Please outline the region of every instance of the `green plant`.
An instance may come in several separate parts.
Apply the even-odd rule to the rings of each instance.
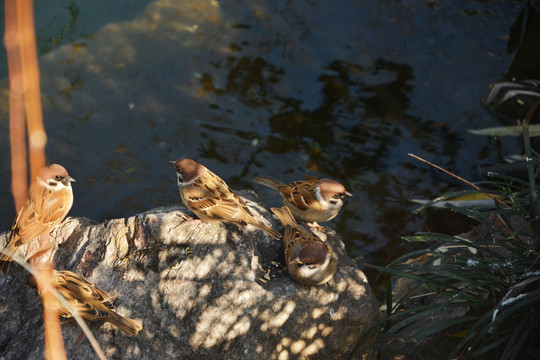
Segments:
[[[453,333],[457,344],[447,358],[525,359],[533,357],[540,349],[540,345],[536,340],[540,335],[540,274],[539,203],[534,167],[540,163],[540,155],[531,148],[527,124],[522,125],[525,153],[528,165],[528,182],[500,175],[488,183],[497,190],[489,192],[497,201],[491,203],[491,207],[458,207],[447,202],[446,207],[473,219],[481,224],[476,233],[471,232],[465,237],[431,233],[423,233],[405,237],[406,241],[426,244],[426,248],[404,255],[386,266],[367,265],[388,275],[388,281],[408,279],[409,289],[402,294],[387,293],[388,314],[384,321],[384,328],[378,343],[383,343],[402,329],[420,320],[431,319],[451,310],[461,309],[461,316],[443,317],[440,321],[412,330],[412,340],[420,341],[434,334]],[[422,206],[419,211],[448,197],[443,197]],[[419,295],[431,300],[418,304]],[[465,194],[484,191],[475,190],[458,193]]]

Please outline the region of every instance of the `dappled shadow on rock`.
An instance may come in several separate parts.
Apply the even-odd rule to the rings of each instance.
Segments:
[[[326,232],[327,240],[338,257],[338,270],[330,284],[314,287],[301,286],[289,276],[279,255],[283,245],[254,227],[241,227],[229,224],[188,223],[179,216],[186,210],[178,205],[153,210],[125,219],[116,219],[97,224],[82,218],[70,218],[54,233],[57,249],[54,255],[58,269],[68,269],[76,272],[110,293],[120,314],[143,321],[143,330],[135,337],[127,337],[110,325],[94,323],[89,326],[109,358],[152,359],[162,357],[187,359],[204,357],[236,359],[341,358],[350,354],[357,342],[378,319],[377,303],[364,275],[344,252],[343,243],[331,229]],[[26,273],[18,266],[13,266],[9,277],[1,277],[0,282],[2,307],[5,311],[0,314],[0,323],[11,330],[0,333],[0,353],[7,359],[42,357],[43,332],[40,303],[36,292],[25,284]],[[87,342],[75,343],[80,332],[75,325],[63,328],[68,358],[88,359],[96,357]],[[251,207],[278,229],[278,222],[256,202],[248,201],[255,196],[250,192],[241,192]],[[366,345],[358,350],[356,357],[369,352]]]

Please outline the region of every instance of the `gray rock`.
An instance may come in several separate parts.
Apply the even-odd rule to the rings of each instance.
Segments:
[[[179,205],[155,209],[129,218],[111,220],[98,224],[86,218],[68,218],[52,235],[56,246],[54,255],[57,269],[68,269],[83,276],[110,294],[120,314],[142,321],[144,327],[138,336],[128,337],[110,324],[90,323],[90,328],[108,357],[114,359],[200,359],[206,357],[213,359],[343,359],[350,355],[359,340],[378,320],[379,315],[377,302],[364,274],[346,254],[341,240],[331,229],[326,232],[327,240],[338,257],[338,270],[330,284],[316,287],[306,287],[294,281],[284,268],[281,242],[272,239],[256,228],[224,224],[188,223],[178,217],[187,210]],[[9,276],[0,276],[0,359],[43,359],[43,329],[40,301],[36,290],[26,284],[28,275],[19,265],[12,265]],[[62,326],[67,356],[71,359],[97,359],[87,340],[77,341],[80,331],[76,325]],[[254,209],[281,231],[281,224],[268,212],[252,199],[256,198],[252,192],[239,192]],[[370,358],[372,354],[367,343],[356,348],[353,358]],[[0,243],[5,242],[8,233],[3,233]]]

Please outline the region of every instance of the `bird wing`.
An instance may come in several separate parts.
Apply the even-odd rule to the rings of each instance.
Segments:
[[[285,232],[283,237],[285,253],[285,258],[288,263],[295,259],[298,255],[302,247],[301,239],[301,235],[298,227],[288,225],[285,228]]]
[[[97,311],[114,311],[115,309],[110,300],[110,298],[107,293],[78,275],[69,271],[57,271],[56,273],[55,280],[57,287],[62,294],[67,298],[66,294],[69,293],[72,298],[78,300],[83,308],[91,308]],[[88,305],[82,305],[83,303]]]
[[[252,216],[251,212],[243,200],[235,193],[230,189],[224,181],[216,176],[214,180],[194,183],[195,184],[181,194],[186,199],[185,203],[189,204],[190,209],[196,213],[200,213],[203,217],[237,223],[243,224],[240,215],[241,211],[245,211]]]
[[[55,196],[46,193],[47,189],[42,189],[45,191],[30,191],[26,203],[20,211],[13,226],[13,230],[18,234],[21,239],[19,243],[23,244],[28,242],[43,234],[49,229],[59,223],[67,214],[72,204],[66,202],[67,193],[55,194]],[[31,198],[30,194],[35,194]]]
[[[313,261],[311,257],[313,251],[317,250],[327,249],[327,245],[322,242],[318,236],[300,226],[295,226],[287,225],[284,236],[285,257],[289,261],[293,261],[297,256],[301,262],[309,263]],[[301,251],[306,248],[313,250],[311,251]]]
[[[307,180],[303,181],[297,181],[280,187],[280,191],[286,200],[298,208],[302,210],[315,209],[313,208],[322,207],[315,197],[314,192],[314,188],[316,185],[316,180]]]

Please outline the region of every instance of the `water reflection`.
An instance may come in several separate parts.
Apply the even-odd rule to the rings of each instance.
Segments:
[[[66,31],[40,35],[40,48],[51,48],[41,59],[42,82],[46,128],[49,134],[48,159],[65,165],[77,180],[72,216],[86,216],[97,220],[128,216],[150,208],[179,202],[174,174],[166,161],[183,156],[195,158],[218,174],[234,188],[254,188],[269,206],[281,203],[274,191],[251,184],[254,177],[268,174],[288,182],[308,175],[331,177],[343,183],[355,196],[329,225],[343,236],[351,256],[382,264],[393,259],[408,246],[399,237],[428,227],[437,230],[429,215],[412,215],[411,197],[431,198],[453,185],[452,180],[408,158],[407,153],[415,153],[469,178],[478,159],[493,156],[492,140],[472,137],[465,130],[490,125],[494,119],[479,106],[479,99],[508,62],[502,39],[519,10],[519,2],[483,1],[462,4],[426,2],[345,1],[275,2],[158,1],[134,5],[123,2],[129,13],[84,31],[83,22],[103,15],[104,3],[91,7],[81,0],[69,4],[75,10],[65,20]],[[1,225],[5,230],[14,216],[9,188],[9,153],[7,143],[7,120],[2,121],[0,199],[3,205]],[[446,226],[451,221],[443,215],[436,223]],[[56,34],[62,33],[63,46],[57,47]],[[54,4],[40,7],[53,11]],[[507,143],[507,150],[517,146]]]

